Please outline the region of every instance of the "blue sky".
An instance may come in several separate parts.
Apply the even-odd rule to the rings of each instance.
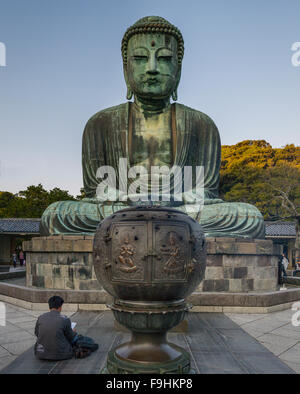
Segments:
[[[300,41],[299,19],[300,15],[300,0],[174,0],[0,0],[0,41],[7,46],[7,67],[0,67],[0,190],[16,192],[32,184],[42,183],[48,189],[57,186],[77,195],[82,184],[81,159],[81,141],[83,128],[89,117],[99,110],[126,101],[126,88],[123,78],[120,45],[124,31],[139,18],[149,15],[161,15],[181,29],[185,42],[185,53],[178,101],[208,114],[218,126],[223,144],[233,144],[246,139],[265,139],[275,147],[280,147],[290,143],[300,145],[299,105],[300,101],[300,67],[293,67],[291,61],[292,54],[291,47],[294,42]]]

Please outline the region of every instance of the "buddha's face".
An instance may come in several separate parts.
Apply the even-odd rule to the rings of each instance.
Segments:
[[[125,70],[126,78],[133,93],[139,97],[149,99],[164,99],[169,98],[178,85],[180,74],[180,68],[178,64],[177,49],[177,40],[172,36],[158,33],[154,34],[138,34],[131,37],[128,43],[127,56],[127,67]]]

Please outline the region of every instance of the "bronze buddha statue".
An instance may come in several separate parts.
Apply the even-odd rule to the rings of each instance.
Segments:
[[[124,74],[127,87],[127,102],[114,107],[102,110],[90,118],[84,130],[82,148],[82,162],[84,189],[87,197],[80,201],[66,201],[53,203],[47,208],[42,217],[41,230],[42,235],[85,233],[94,233],[101,220],[119,210],[128,207],[132,203],[122,197],[118,190],[114,190],[118,198],[101,202],[97,196],[97,188],[99,184],[98,168],[109,166],[116,170],[116,178],[120,185],[124,180],[120,173],[119,158],[125,158],[128,168],[135,166],[143,167],[148,171],[154,166],[180,167],[203,168],[204,199],[200,213],[194,209],[193,202],[184,200],[175,207],[185,212],[199,221],[207,237],[217,237],[265,238],[265,229],[263,217],[256,207],[245,203],[231,203],[222,201],[218,195],[221,148],[219,132],[215,124],[206,114],[177,103],[177,89],[179,84],[184,50],[183,38],[179,30],[163,18],[151,16],[140,19],[126,31],[122,41],[122,51]],[[194,177],[192,188],[196,187]],[[174,206],[172,199],[168,205]],[[130,101],[133,96],[135,101]]]

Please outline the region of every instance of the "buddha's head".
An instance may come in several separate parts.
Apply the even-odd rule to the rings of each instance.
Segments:
[[[177,100],[177,88],[180,80],[181,70],[181,66],[184,50],[184,44],[182,36],[179,30],[174,26],[163,18],[154,16],[150,16],[139,20],[125,32],[122,42],[122,54],[125,80],[127,85],[127,99],[131,99],[133,94],[142,99],[151,100],[164,100],[169,99],[172,95],[173,101]]]

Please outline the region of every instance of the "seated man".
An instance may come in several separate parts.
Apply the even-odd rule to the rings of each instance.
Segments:
[[[61,314],[62,307],[64,300],[58,296],[53,296],[48,300],[50,311],[40,316],[37,321],[35,329],[35,334],[37,337],[37,341],[34,349],[36,357],[40,359],[51,360],[63,360],[72,358],[74,354],[72,346],[72,342],[75,338],[77,334],[71,329],[71,322],[69,318]]]
[[[66,201],[54,203],[47,208],[42,217],[40,231],[42,235],[85,233],[94,233],[102,219],[131,204],[128,198],[124,200],[123,188],[130,196],[130,191],[123,187],[127,182],[127,171],[134,166],[144,168],[151,177],[143,179],[149,194],[153,167],[178,168],[182,171],[189,168],[203,168],[202,181],[204,191],[204,200],[199,210],[193,199],[183,199],[181,203],[172,204],[172,190],[169,204],[187,213],[201,224],[206,236],[219,237],[264,238],[265,230],[263,217],[256,207],[245,203],[231,203],[222,201],[218,196],[221,149],[219,132],[213,121],[204,113],[180,104],[170,103],[170,99],[177,100],[177,89],[179,85],[184,48],[182,35],[178,29],[163,18],[153,16],[140,19],[126,31],[122,41],[123,65],[128,101],[134,96],[134,100],[99,112],[88,121],[83,135],[82,152],[82,160],[84,187],[86,198],[81,201]],[[107,167],[113,168],[118,184],[112,194],[118,197],[105,200],[98,199],[99,169]],[[193,176],[189,185],[192,196],[198,184],[197,177]],[[125,164],[120,166],[120,158]]]

